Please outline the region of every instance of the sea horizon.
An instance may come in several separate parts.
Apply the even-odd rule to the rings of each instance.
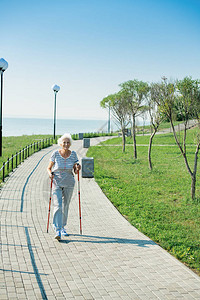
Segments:
[[[13,117],[3,117],[3,123],[2,132],[4,137],[9,136],[17,136],[39,134],[53,134],[54,120],[49,118],[45,118]],[[96,120],[92,119],[88,120],[84,119],[56,119],[56,135],[61,135],[67,132],[72,134],[94,132],[107,132],[108,128],[108,120]],[[117,130],[117,126],[111,120],[111,130]]]

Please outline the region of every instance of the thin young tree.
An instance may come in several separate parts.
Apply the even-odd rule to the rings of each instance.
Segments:
[[[122,151],[125,152],[126,135],[126,129],[130,121],[129,119],[128,110],[128,103],[124,93],[123,92],[119,92],[114,94],[109,95],[103,99],[102,100],[100,103],[101,107],[103,108],[107,108],[110,106],[111,111],[112,115],[117,122],[119,124],[120,124],[122,135]]]
[[[161,123],[164,121],[165,117],[161,112],[160,109],[160,99],[160,84],[158,83],[152,83],[150,87],[150,91],[148,99],[148,110],[151,122],[152,128],[153,126],[153,131],[151,134],[149,142],[148,157],[149,167],[151,171],[152,169],[152,165],[151,154],[153,139]]]
[[[129,113],[131,117],[132,121],[132,132],[133,140],[134,154],[134,158],[137,159],[136,135],[136,117],[137,117],[143,113],[144,111],[148,109],[146,103],[146,101],[147,95],[149,91],[149,87],[148,83],[135,79],[120,84],[121,90],[126,98],[129,106]]]
[[[200,132],[199,129],[196,138],[196,148],[194,158],[193,170],[189,163],[186,146],[187,127],[189,120],[195,118],[197,122],[198,130],[200,125],[199,121],[200,109],[200,80],[194,80],[190,77],[186,77],[182,80],[177,81],[177,89],[179,94],[177,98],[177,106],[178,112],[182,117],[184,128],[183,140],[182,145],[178,139],[175,131],[174,126],[172,127],[175,139],[178,146],[184,159],[187,170],[189,172],[191,179],[191,195],[192,199],[195,199],[196,183],[197,165],[199,149],[200,149],[200,135],[199,137]]]
[[[199,125],[199,121],[200,109],[199,111],[200,103],[200,84],[199,80],[193,80],[189,77],[183,78],[185,79],[174,82],[167,82],[167,79],[165,78],[160,86],[160,104],[157,102],[162,112],[170,121],[174,137],[180,151],[184,159],[185,164],[187,170],[191,177],[191,196],[193,200],[195,198],[197,166],[198,154],[200,146],[200,139],[197,133],[197,142],[194,161],[193,171],[189,163],[186,146],[187,126],[190,118],[196,117]],[[184,127],[183,133],[183,137],[182,142],[178,137],[175,129],[174,122],[174,117],[177,113],[177,109],[182,116]]]

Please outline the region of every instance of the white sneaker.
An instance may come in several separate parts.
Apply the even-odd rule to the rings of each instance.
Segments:
[[[55,239],[60,240],[61,238],[61,234],[60,230],[57,230],[56,232]]]
[[[64,236],[68,236],[69,235],[66,231],[65,228],[62,228],[61,230],[61,234]]]

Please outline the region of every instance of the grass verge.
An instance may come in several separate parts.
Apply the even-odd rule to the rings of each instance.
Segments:
[[[138,160],[133,160],[133,147],[126,147],[126,152],[122,154],[121,147],[113,146],[118,143],[118,139],[110,140],[100,146],[91,147],[86,154],[95,158],[95,179],[106,195],[124,217],[134,226],[200,275],[200,200],[200,190],[199,175],[200,164],[198,161],[197,187],[196,190],[197,199],[192,201],[190,195],[190,189],[191,181],[186,169],[183,159],[180,155],[179,149],[175,146],[171,135],[157,135],[158,145],[164,140],[166,145],[162,147],[153,147],[152,152],[153,170],[149,171],[147,157],[148,149],[147,145],[138,147]],[[194,147],[188,147],[189,162],[193,163],[194,155]],[[147,137],[139,137],[138,144],[147,144]],[[188,136],[188,141],[193,141],[194,131],[191,130]]]

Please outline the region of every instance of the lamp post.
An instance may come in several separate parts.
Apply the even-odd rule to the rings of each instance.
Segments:
[[[54,139],[55,141],[55,137],[56,125],[56,96],[58,92],[60,89],[61,88],[57,85],[53,85],[52,88],[54,92],[55,96],[54,107]]]
[[[0,158],[2,155],[2,111],[3,95],[3,72],[8,68],[8,64],[7,61],[2,58],[0,60],[0,65],[1,81],[1,85],[0,102]]]

